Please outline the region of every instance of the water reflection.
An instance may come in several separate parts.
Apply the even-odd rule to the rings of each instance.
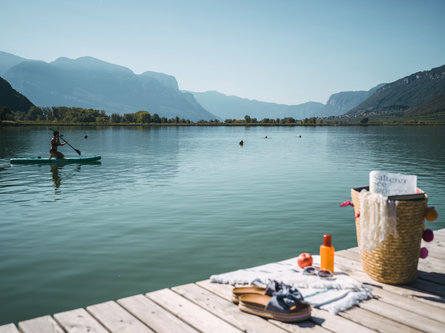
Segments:
[[[330,161],[336,160],[337,164],[344,169],[336,171],[340,179],[351,179],[349,183],[358,186],[368,185],[368,177],[370,170],[378,170],[397,173],[418,175],[418,186],[428,193],[438,194],[430,199],[436,202],[445,189],[445,174],[444,170],[445,162],[445,133],[443,127],[355,127],[346,129],[340,134],[333,129],[328,129],[326,134],[327,152]]]
[[[0,130],[0,159],[4,159],[8,160],[13,157],[24,157],[49,156],[48,147],[49,145],[50,133],[46,127],[5,127]]]
[[[76,173],[80,173],[82,167],[81,163],[74,166],[74,167],[75,168],[70,171],[69,172],[69,168],[64,170],[64,168],[68,166],[66,165],[51,165],[50,168],[52,179],[53,185],[55,189],[55,194],[59,194],[58,195],[62,193],[61,188],[62,183],[72,178]],[[94,161],[96,162],[91,162],[87,164],[89,165],[101,165],[101,161]],[[72,167],[72,163],[70,166]]]
[[[370,168],[395,172],[420,174],[426,175],[433,170],[440,172],[445,164],[445,146],[443,143],[445,139],[444,135],[443,128],[429,127],[358,127],[356,128],[351,128],[341,134],[343,135],[331,136],[327,143],[328,151],[330,158],[334,158],[336,154],[340,155],[350,157],[350,163],[353,163],[356,167],[363,166]]]
[[[126,190],[130,185],[137,186],[149,184],[152,185],[161,185],[175,177],[178,173],[179,163],[178,157],[180,150],[180,141],[185,139],[181,129],[175,128],[142,127],[128,128],[117,127],[119,128],[111,128],[100,132],[101,137],[98,144],[103,150],[103,162],[107,164],[104,169],[102,175],[103,181],[109,184],[109,190]],[[123,182],[116,182],[116,175],[126,180]]]
[[[61,169],[64,167],[62,166],[57,166],[53,165],[55,166],[51,166],[52,179],[57,193],[57,189],[60,187],[61,183],[61,179],[59,175],[59,169]]]
[[[81,168],[81,164],[77,165],[76,165],[74,169],[70,172],[63,172],[65,165],[51,165],[50,167],[52,178],[53,183],[55,190],[55,194],[58,195],[62,194],[61,188],[62,182],[67,180],[73,177],[74,174],[80,172]]]

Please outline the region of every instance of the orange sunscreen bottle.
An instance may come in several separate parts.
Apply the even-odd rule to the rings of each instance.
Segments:
[[[321,264],[320,269],[324,269],[328,270],[333,273],[334,273],[334,255],[335,249],[332,245],[332,236],[330,235],[324,235],[323,240],[323,245],[320,246],[320,254]]]

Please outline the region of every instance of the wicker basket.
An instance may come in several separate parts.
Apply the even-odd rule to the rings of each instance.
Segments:
[[[360,251],[362,266],[365,272],[373,279],[380,282],[391,284],[404,284],[409,283],[416,279],[421,240],[423,231],[423,225],[424,214],[427,203],[427,196],[423,191],[419,190],[419,194],[412,195],[390,196],[387,200],[397,200],[397,237],[390,235],[386,239],[381,245],[370,252]],[[364,189],[369,190],[369,187],[351,188],[351,196],[353,201],[355,216],[360,212],[360,191]],[[356,217],[356,223],[357,241],[360,247],[360,217]]]

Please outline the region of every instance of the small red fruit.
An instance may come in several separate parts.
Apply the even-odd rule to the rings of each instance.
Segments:
[[[299,267],[302,268],[309,266],[311,266],[313,261],[311,254],[307,253],[301,253],[298,257],[298,259],[297,259]]]

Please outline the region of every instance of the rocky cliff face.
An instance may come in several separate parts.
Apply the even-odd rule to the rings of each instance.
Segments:
[[[327,116],[335,116],[342,115],[346,113],[367,99],[374,94],[376,90],[385,85],[386,84],[381,84],[367,91],[355,91],[341,92],[331,95],[326,105],[324,114]]]
[[[147,77],[155,79],[167,88],[174,90],[179,90],[178,84],[176,78],[173,76],[162,73],[147,71],[143,73],[142,72],[141,76],[147,76]]]

